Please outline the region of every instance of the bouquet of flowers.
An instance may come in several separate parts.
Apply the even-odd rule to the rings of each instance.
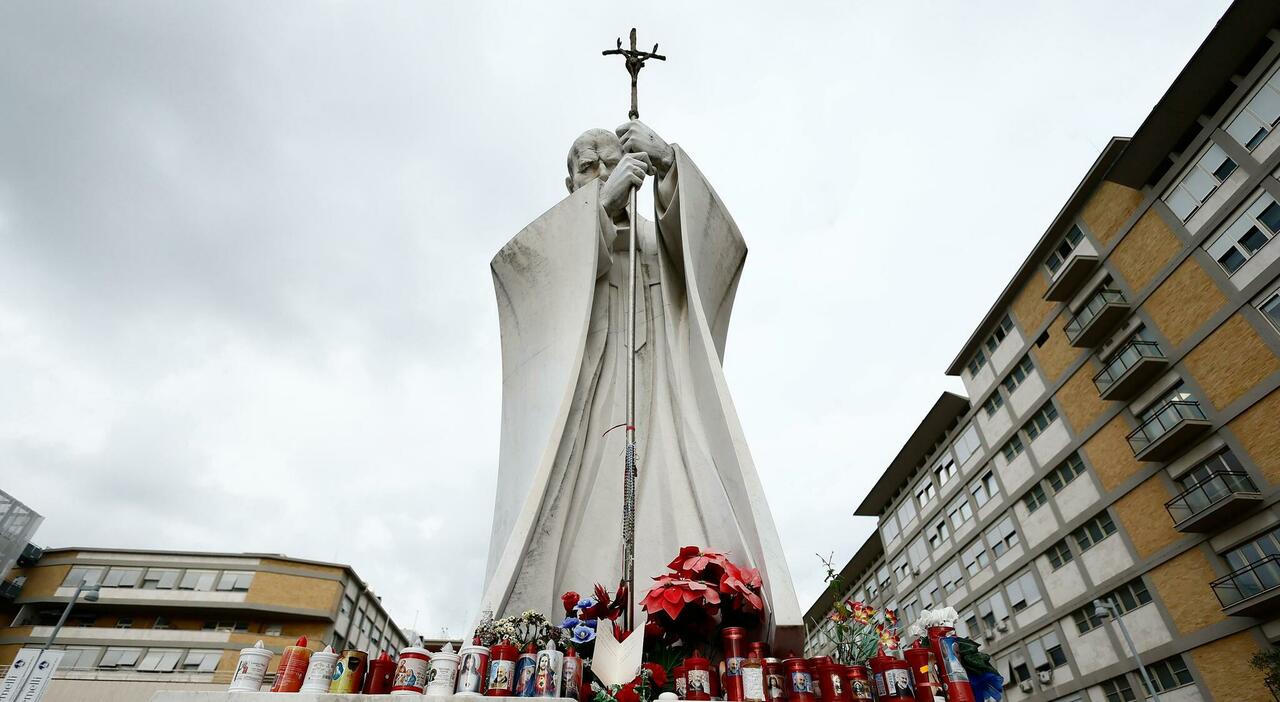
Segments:
[[[646,637],[657,644],[672,647],[678,644],[686,648],[705,645],[713,640],[717,629],[722,626],[742,626],[757,633],[764,619],[764,605],[761,576],[756,569],[741,567],[732,562],[725,553],[687,545],[668,566],[670,572],[655,577],[656,585],[647,592],[641,604],[650,619],[646,627]]]
[[[632,681],[623,685],[603,685],[598,682],[592,682],[593,702],[644,702],[655,699],[667,684],[667,672],[661,665],[650,662],[643,664],[639,675]]]
[[[542,614],[532,610],[528,610],[517,616],[511,616],[494,620],[491,613],[487,613],[476,628],[474,638],[477,643],[487,646],[491,646],[504,639],[509,641],[518,648],[522,648],[531,642],[540,649],[545,647],[547,643],[560,641],[562,634],[561,628],[553,624]]]
[[[843,665],[862,664],[876,654],[879,649],[896,650],[900,645],[899,621],[895,610],[885,608],[882,612],[863,602],[837,598],[833,605],[829,626],[820,626],[819,621],[810,623],[824,633],[828,643],[832,644],[834,660]],[[832,564],[830,557],[822,560],[827,570],[826,580],[831,590],[838,594],[848,589]]]
[[[592,596],[583,597],[573,591],[566,592],[561,597],[566,617],[560,625],[561,635],[576,647],[584,657],[590,657],[593,651],[598,623],[601,618],[615,622],[626,608],[627,589],[620,584],[613,597],[601,584],[595,584]],[[624,640],[628,632],[617,631],[619,638]]]

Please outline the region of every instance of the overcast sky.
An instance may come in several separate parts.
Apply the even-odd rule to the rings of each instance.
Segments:
[[[378,591],[399,625],[460,635],[478,607],[496,472],[500,410],[498,327],[488,262],[505,241],[564,196],[564,153],[585,127],[614,127],[625,119],[628,79],[618,59],[599,56],[632,26],[670,57],[641,75],[641,110],[646,123],[687,150],[728,205],[750,246],[725,354],[728,380],[806,609],[822,588],[818,552],[848,559],[874,525],[850,514],[940,392],[961,387],[943,371],[1111,135],[1130,135],[1226,8],[1225,1],[883,2],[384,3],[6,2],[0,9],[0,486],[47,517],[36,539],[42,545],[274,552],[351,564]]]

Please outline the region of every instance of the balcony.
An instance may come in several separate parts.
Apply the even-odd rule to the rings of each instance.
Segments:
[[[1211,426],[1197,402],[1192,400],[1174,400],[1164,404],[1126,438],[1137,459],[1143,461],[1164,461],[1173,457],[1190,442],[1208,431]]]
[[[1092,296],[1065,324],[1065,332],[1071,345],[1078,347],[1095,347],[1128,313],[1131,307],[1122,293],[1116,290],[1102,289]]]
[[[1168,366],[1168,360],[1155,342],[1133,339],[1120,348],[1111,358],[1103,369],[1094,376],[1093,380],[1102,400],[1130,400],[1151,380]]]
[[[1045,300],[1057,302],[1069,300],[1093,274],[1097,268],[1099,260],[1096,255],[1073,252],[1057,272],[1053,278],[1043,296]]]
[[[1280,604],[1280,556],[1270,555],[1232,573],[1212,582],[1211,586],[1221,605],[1224,613],[1231,616],[1265,616],[1275,611],[1277,604]]]
[[[1189,488],[1165,504],[1166,508],[1175,524],[1175,528],[1185,533],[1204,532],[1213,530],[1245,514],[1250,506],[1261,501],[1262,497],[1247,473],[1236,471],[1223,471],[1213,473],[1205,480]]]
[[[11,580],[3,580],[0,584],[0,601],[8,602],[12,602],[18,597],[22,590],[27,578],[21,576]]]

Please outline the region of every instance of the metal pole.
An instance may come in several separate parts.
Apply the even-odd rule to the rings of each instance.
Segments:
[[[50,636],[39,649],[36,657],[31,663],[22,677],[22,681],[14,686],[10,691],[15,695],[21,695],[32,673],[37,670],[43,655],[52,645],[85,587],[85,582],[82,578],[74,593],[64,609]],[[20,698],[14,696],[15,700]]]
[[[1137,648],[1128,632],[1127,627],[1117,613],[1118,609],[1114,604],[1099,599],[1094,601],[1095,607],[1101,607],[1118,626],[1137,666],[1141,676],[1154,702],[1160,702],[1160,698],[1146,668],[1143,664]]]
[[[629,296],[627,329],[626,422],[626,451],[624,483],[623,538],[624,547],[623,560],[623,584],[627,592],[626,607],[624,613],[624,626],[629,632],[634,626],[634,568],[636,505],[636,434],[635,395],[636,371],[635,366],[637,287],[637,233],[639,222],[637,207],[637,189],[633,189],[630,194],[629,255]]]

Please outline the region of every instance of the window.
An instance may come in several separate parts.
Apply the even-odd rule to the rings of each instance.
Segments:
[[[1007,588],[1010,606],[1015,613],[1021,611],[1027,607],[1040,601],[1041,595],[1032,572],[1028,570],[1023,573],[1012,581]]]
[[[909,545],[907,555],[913,565],[918,567],[926,561],[928,556],[928,551],[925,542],[925,537],[923,534],[919,536]]]
[[[207,651],[193,650],[187,652],[182,665],[184,671],[193,672],[215,672],[221,656],[221,651]]]
[[[247,622],[239,621],[204,621],[202,629],[206,631],[235,632],[247,632],[249,627]]]
[[[1011,515],[1007,514],[997,524],[986,532],[987,542],[996,558],[1001,556],[1019,543],[1018,537]]]
[[[69,647],[64,650],[64,655],[58,667],[62,669],[76,669],[80,670],[93,668],[96,660],[102,649],[97,647]]]
[[[1230,276],[1236,272],[1280,231],[1280,206],[1268,193],[1263,193],[1219,235],[1211,240],[1204,248],[1223,268]]]
[[[1031,641],[1028,645],[1032,665],[1038,671],[1048,670],[1060,667],[1067,664],[1067,656],[1056,631],[1051,631],[1036,639]]]
[[[1023,442],[1018,434],[1014,434],[1001,448],[1001,453],[1007,462],[1011,462],[1019,455],[1023,452],[1024,448]]]
[[[985,569],[989,564],[989,558],[982,540],[978,539],[973,542],[968,549],[964,551],[961,558],[969,575],[972,576],[976,575]]]
[[[243,592],[248,591],[254,575],[252,572],[247,572],[225,571],[218,580],[217,590],[222,591],[236,591]]]
[[[137,666],[137,670],[153,672],[173,672],[184,655],[182,650],[150,649],[141,659]]]
[[[928,538],[930,549],[936,550],[944,545],[950,534],[946,520],[941,520],[934,525],[933,529],[930,530]]]
[[[1237,168],[1236,162],[1230,158],[1222,148],[1215,144],[1210,144],[1207,150],[1187,171],[1168,193],[1164,197],[1165,202],[1180,219],[1185,222]]]
[[[120,629],[129,629],[133,627],[133,619],[130,617],[121,617],[116,620],[115,628]]]
[[[1073,453],[1047,475],[1047,479],[1054,492],[1059,492],[1068,484],[1078,476],[1084,473],[1085,469],[1084,464],[1077,451]]]
[[[1014,366],[1002,382],[1002,385],[1007,392],[1012,393],[1034,372],[1034,366],[1028,354],[1024,355],[1020,361]]]
[[[1033,512],[1043,505],[1047,502],[1047,497],[1041,484],[1037,483],[1023,496],[1022,501],[1028,512]]]
[[[1176,655],[1147,666],[1147,671],[1157,692],[1164,692],[1171,689],[1193,683],[1192,677],[1180,655]],[[1142,681],[1144,688],[1147,682]],[[1148,697],[1151,691],[1147,690]]]
[[[899,507],[897,514],[897,520],[899,525],[904,529],[908,528],[916,516],[917,512],[915,504],[911,499],[904,499]]]
[[[954,461],[948,456],[934,468],[934,473],[939,486],[945,485],[948,482],[956,475],[957,469]]]
[[[123,568],[113,567],[106,573],[101,582],[102,587],[133,588],[138,587],[142,577],[143,570],[140,568]]]
[[[1004,405],[1004,401],[1000,391],[997,389],[992,392],[990,397],[986,400],[982,406],[987,417],[991,417]]]
[[[1280,291],[1277,291],[1265,299],[1258,307],[1259,309],[1276,330],[1280,332]]]
[[[1073,555],[1065,539],[1063,539],[1050,546],[1045,554],[1054,571],[1073,560]]]
[[[142,654],[142,649],[130,648],[108,647],[98,664],[98,668],[131,668],[137,664]]]
[[[1152,598],[1143,581],[1139,578],[1120,586],[1100,598],[1115,606],[1119,615],[1125,614],[1151,602]],[[1078,630],[1081,634],[1100,626],[1104,621],[1097,614],[1091,601],[1071,614]]]
[[[1122,675],[1117,677],[1106,680],[1101,683],[1101,687],[1105,696],[1106,702],[1136,702],[1136,697],[1130,684],[1126,676]]]
[[[977,612],[981,621],[985,624],[987,631],[997,630],[998,625],[1008,619],[1009,613],[1001,594],[997,591],[977,605]]]
[[[882,565],[877,572],[877,578],[881,589],[886,590],[892,583],[891,573],[887,565]]]
[[[1046,430],[1058,417],[1058,412],[1050,399],[1028,419],[1023,428],[1027,434],[1029,439],[1033,440]]]
[[[1007,670],[1009,674],[1009,679],[1017,683],[1021,683],[1030,680],[1031,674],[1024,655],[1019,651],[1015,651],[1006,659],[1007,663],[1005,667],[1001,668],[1001,671]],[[1006,685],[1010,684],[1007,679]]]
[[[1244,470],[1239,461],[1228,448],[1211,457],[1177,478],[1176,481],[1183,490],[1189,489],[1195,486],[1208,481],[1216,474],[1226,472],[1243,472]]]
[[[1280,555],[1280,528],[1260,535],[1251,541],[1241,545],[1223,554],[1232,570],[1239,570],[1270,556]]]
[[[1010,317],[1006,314],[989,337],[985,340],[985,345],[988,353],[994,353],[999,345],[1013,328],[1013,324]]]
[[[99,584],[102,580],[105,568],[97,566],[73,566],[68,572],[61,586],[74,588],[78,586],[82,583],[89,585]]]
[[[962,465],[980,449],[980,442],[976,425],[971,424],[965,431],[960,434],[953,446],[956,456],[956,460]],[[1280,314],[1279,310],[1276,314]]]
[[[179,589],[185,590],[210,591],[214,590],[214,585],[217,575],[217,571],[191,570],[186,570],[179,583]]]
[[[1083,234],[1080,228],[1073,224],[1071,228],[1046,259],[1045,264],[1052,278],[1057,273],[1070,254],[1083,238]]]
[[[948,517],[954,529],[958,529],[971,519],[973,515],[972,509],[966,496],[961,495],[947,507]]]
[[[902,605],[900,613],[903,615],[903,621],[913,621],[916,619],[919,612],[919,605],[914,601],[910,601]]]
[[[978,506],[981,507],[993,498],[998,492],[993,472],[987,471],[969,487]]]
[[[880,525],[883,540],[887,543],[895,539],[900,533],[897,522],[893,514],[886,514]]]
[[[1224,130],[1250,152],[1270,134],[1280,116],[1280,73],[1273,73],[1270,77],[1229,122]]]
[[[926,507],[936,495],[936,490],[931,480],[927,477],[915,487],[914,493],[917,501],[922,509]]]
[[[170,621],[167,617],[159,616],[154,621],[152,628],[154,629],[161,630],[172,629]]]
[[[911,574],[911,565],[907,557],[904,554],[894,565],[894,573],[899,583],[907,581]]]
[[[984,353],[981,349],[978,349],[968,363],[967,367],[971,377],[977,374],[986,364],[986,357]]]
[[[1083,524],[1071,533],[1082,553],[1116,531],[1116,526],[1105,510]]]
[[[142,582],[143,589],[174,589],[177,585],[180,571],[173,569],[164,569],[152,568],[147,570]]]
[[[941,605],[942,603],[938,596],[939,586],[936,578],[925,583],[919,590],[919,602],[922,609],[929,609],[937,605]]]
[[[963,574],[959,559],[952,561],[945,567],[940,572],[941,585],[946,594],[952,594],[962,583]]]

